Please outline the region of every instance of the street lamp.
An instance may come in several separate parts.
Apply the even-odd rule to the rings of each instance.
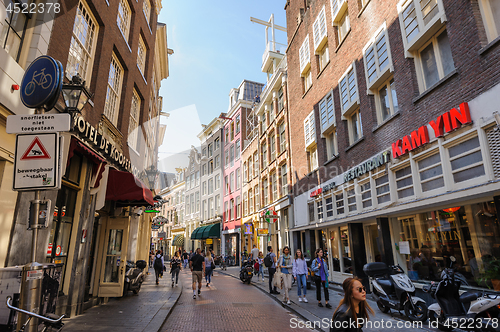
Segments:
[[[158,173],[154,165],[150,165],[150,167],[146,169],[145,170],[146,176],[149,183],[149,187],[151,191],[154,189],[156,180],[157,174]]]
[[[91,98],[90,94],[85,87],[85,83],[78,73],[70,79],[72,80],[67,84],[63,84],[62,91],[63,98],[66,106],[67,113],[76,112],[80,113],[83,108],[87,102]]]

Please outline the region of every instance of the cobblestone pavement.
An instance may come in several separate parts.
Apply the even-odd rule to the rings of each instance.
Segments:
[[[329,289],[330,304],[334,307],[331,309],[324,307],[319,307],[316,298],[316,290],[314,284],[307,292],[308,303],[298,302],[297,287],[296,282],[289,292],[291,305],[282,304],[282,305],[306,320],[311,322],[310,327],[315,321],[317,330],[327,331],[329,330],[323,322],[331,319],[334,311],[343,297],[343,293],[337,289]],[[405,316],[393,311],[392,314],[384,314],[378,308],[375,301],[368,299],[367,301],[374,311],[376,315],[370,316],[368,324],[363,329],[364,332],[387,331],[415,332],[420,331],[439,331],[438,329],[429,327],[429,321],[422,323],[421,327],[413,324],[413,322],[408,321]],[[263,282],[254,276],[252,279],[252,285],[258,288],[260,293],[266,292],[265,296],[271,297],[280,302],[283,300],[283,290],[280,295],[270,295],[267,276]],[[231,275],[235,281],[239,281],[235,277],[239,277],[239,267],[228,267],[226,271],[221,271],[221,274]],[[322,291],[322,304],[325,305],[324,294]],[[368,294],[367,298],[371,297]]]
[[[182,288],[180,283],[178,287],[171,287],[170,276],[167,272],[158,285],[155,284],[154,272],[150,268],[150,273],[147,277],[141,288],[140,292],[135,296],[131,291],[126,296],[119,298],[111,298],[108,303],[90,308],[81,315],[71,318],[63,320],[65,324],[63,331],[116,331],[139,332],[155,332],[159,330],[181,293]]]
[[[190,270],[186,269],[181,272],[183,291],[179,300],[161,329],[162,332],[169,331],[179,332],[184,331],[195,332],[218,331],[237,332],[250,331],[312,331],[308,329],[292,329],[290,325],[291,319],[302,320],[293,313],[282,306],[273,299],[251,285],[245,284],[231,276],[222,274],[216,270],[212,280],[212,287],[208,288],[203,284],[201,295],[193,300],[193,296]]]

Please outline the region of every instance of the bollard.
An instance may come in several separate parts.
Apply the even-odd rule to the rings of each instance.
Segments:
[[[21,291],[19,308],[38,314],[41,306],[42,284],[44,272],[42,263],[33,262],[25,265],[22,270]],[[25,330],[27,332],[34,332],[38,331],[38,319],[32,318]],[[17,330],[19,330],[29,317],[26,315],[19,313],[17,325]]]

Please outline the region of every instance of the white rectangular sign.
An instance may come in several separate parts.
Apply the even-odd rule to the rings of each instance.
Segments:
[[[399,248],[400,254],[410,254],[410,248],[409,241],[400,241],[399,244]]]
[[[6,132],[12,134],[44,133],[65,132],[70,130],[71,116],[67,113],[60,114],[42,114],[20,115],[11,115],[7,117]]]
[[[19,190],[55,189],[60,187],[59,174],[59,133],[45,134],[17,135],[16,140],[15,162],[14,169],[14,179],[13,190]]]

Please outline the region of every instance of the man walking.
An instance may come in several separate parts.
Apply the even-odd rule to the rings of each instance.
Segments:
[[[189,254],[185,251],[187,250],[184,250],[182,255],[183,263],[183,268],[186,268],[188,264],[189,256]]]
[[[202,249],[197,248],[195,253],[191,258],[189,263],[192,274],[192,283],[193,295],[193,299],[196,299],[196,282],[198,282],[198,296],[201,296],[201,292],[202,284],[203,273],[205,270],[205,261],[204,257],[200,254]]]
[[[161,255],[161,251],[159,250],[157,250],[153,266],[155,271],[156,283],[158,286],[159,282],[159,278],[163,271],[164,264],[163,255]]]
[[[280,292],[278,292],[276,287],[272,288],[272,282],[274,275],[276,271],[276,266],[277,260],[276,256],[273,252],[273,250],[271,246],[267,246],[268,254],[269,258],[270,257],[272,264],[268,269],[269,275],[269,288],[270,294],[280,294]]]
[[[259,249],[258,250],[256,246],[254,243],[253,248],[251,251],[251,255],[252,255],[251,259],[255,261],[258,259]]]

